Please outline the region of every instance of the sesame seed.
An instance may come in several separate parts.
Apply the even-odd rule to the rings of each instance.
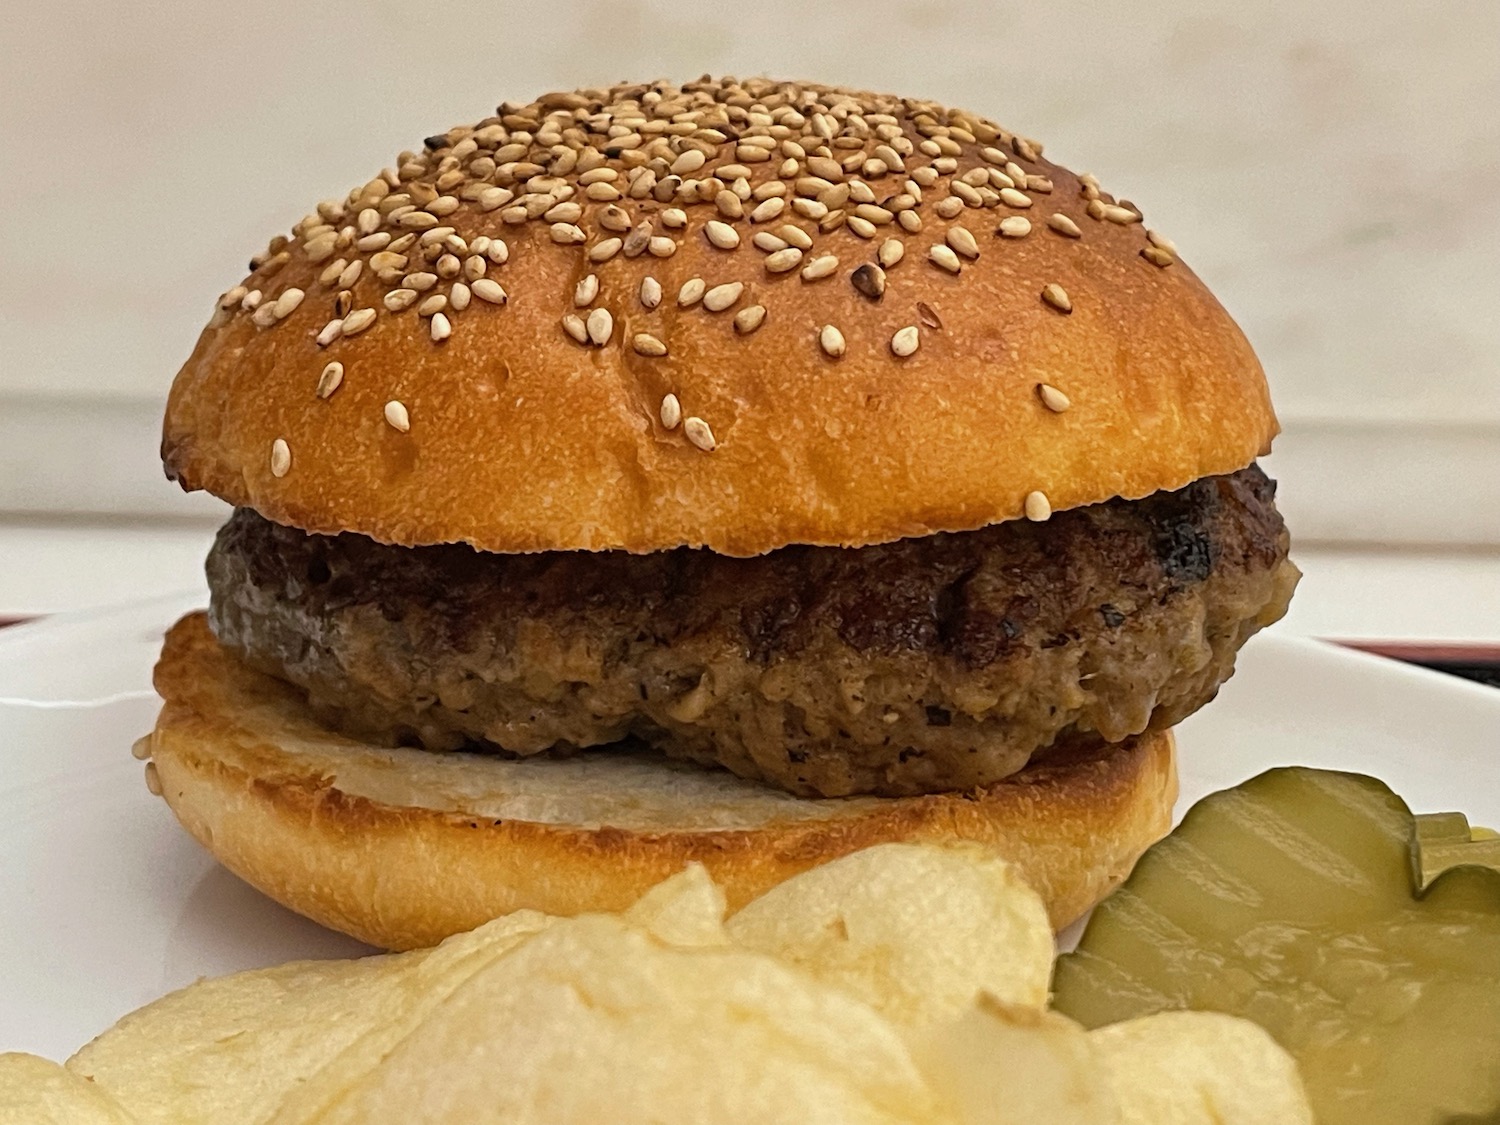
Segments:
[[[406,406],[398,400],[391,400],[386,403],[383,409],[385,421],[394,429],[402,433],[409,432],[411,424],[409,412]]]
[[[1050,283],[1042,289],[1042,298],[1047,304],[1064,313],[1071,313],[1073,307],[1069,296],[1061,286],[1055,283]]]
[[[163,796],[163,787],[157,765],[154,761],[147,761],[144,768],[144,776],[147,789],[154,796],[159,797]]]
[[[575,285],[573,300],[575,307],[587,307],[592,304],[599,292],[599,280],[596,274],[588,274]]]
[[[584,242],[586,237],[583,231],[577,226],[571,223],[560,222],[553,224],[550,228],[550,235],[552,242],[560,244],[574,244]]]
[[[442,311],[447,307],[448,299],[446,295],[439,293],[428,297],[419,304],[417,310],[419,317],[430,317]]]
[[[493,264],[502,265],[508,261],[509,254],[508,245],[502,238],[492,238],[485,251],[485,255]]]
[[[455,282],[450,289],[449,302],[452,309],[460,313],[469,307],[471,295],[471,288],[463,282]]]
[[[726,310],[738,301],[744,291],[744,285],[740,282],[731,282],[712,287],[703,294],[703,306],[711,312],[717,312]]]
[[[587,327],[582,318],[572,314],[567,314],[561,318],[561,324],[566,333],[579,344],[586,344],[590,341]]]
[[[861,238],[870,239],[874,237],[877,232],[877,227],[870,221],[856,215],[849,215],[846,220],[846,224],[851,231]]]
[[[1032,200],[1023,192],[1014,188],[1002,188],[999,193],[1002,201],[1009,206],[1023,209],[1032,206]]]
[[[1050,410],[1057,413],[1063,412],[1069,409],[1071,405],[1070,399],[1061,391],[1055,387],[1045,383],[1037,385],[1037,392],[1042,403]]]
[[[270,468],[274,477],[279,478],[285,477],[291,468],[291,453],[287,442],[283,439],[278,437],[273,441],[270,456]]]
[[[950,196],[941,200],[936,204],[935,211],[941,218],[952,219],[962,212],[964,205],[964,201],[956,196]],[[976,191],[975,196],[977,201],[979,198]]]
[[[1173,241],[1153,230],[1147,229],[1145,233],[1149,243],[1153,246],[1174,255],[1178,252]]]
[[[345,321],[341,318],[336,318],[325,324],[316,337],[315,342],[320,347],[327,347],[342,335]]]
[[[846,348],[845,338],[839,329],[833,325],[829,324],[823,326],[819,333],[819,344],[824,353],[833,358],[837,358],[845,354]]]
[[[922,229],[923,221],[919,212],[913,209],[901,211],[898,216],[898,224],[909,233],[917,233]]]
[[[934,244],[929,251],[929,260],[942,269],[953,274],[959,273],[962,267],[960,260],[952,248],[945,244]]]
[[[977,189],[961,181],[954,181],[950,183],[951,198],[957,198],[964,205],[974,208],[979,208],[983,206],[983,198]]]
[[[597,263],[609,260],[619,252],[623,245],[623,240],[618,237],[611,237],[597,243],[589,249],[587,255],[590,261]]]
[[[688,417],[683,422],[684,433],[691,444],[706,452],[712,452],[716,447],[716,441],[710,426],[703,419],[696,417]]]
[[[482,211],[487,212],[493,211],[510,202],[515,197],[512,191],[495,187],[487,189],[480,193],[477,201]]]
[[[976,259],[979,255],[979,249],[976,239],[970,230],[961,226],[956,226],[949,229],[946,234],[946,244],[959,254],[971,259]]]
[[[320,375],[316,389],[316,396],[320,399],[328,399],[339,387],[343,381],[345,369],[341,362],[333,361],[326,365]]]
[[[272,307],[273,315],[276,320],[284,319],[300,305],[305,295],[303,290],[296,288],[288,288],[277,299]]]
[[[758,204],[750,213],[750,221],[755,224],[769,221],[779,216],[785,208],[785,201],[782,197],[773,196]]]
[[[645,333],[639,333],[634,336],[632,342],[633,350],[642,356],[657,357],[668,355],[668,350],[666,346],[660,339],[653,335]]]
[[[613,332],[613,316],[606,308],[596,308],[589,313],[586,323],[586,329],[589,340],[595,345],[602,347],[608,342]]]
[[[827,215],[829,208],[818,200],[798,197],[792,201],[792,208],[802,217],[815,221],[822,219]]]
[[[1136,211],[1122,206],[1105,204],[1103,208],[1103,217],[1110,222],[1122,225],[1132,224],[1141,221],[1141,216]]]
[[[709,220],[705,226],[705,234],[709,242],[714,246],[720,249],[734,249],[740,244],[740,235],[731,226],[718,220]]]
[[[905,250],[903,240],[891,238],[884,241],[877,250],[877,259],[882,268],[889,269],[902,260]]]
[[[706,289],[706,284],[702,278],[694,277],[685,282],[680,288],[677,299],[678,305],[682,307],[691,307],[703,299]]]
[[[668,258],[675,254],[677,247],[676,241],[666,236],[653,236],[648,241],[647,248],[651,256],[658,258]]]
[[[559,223],[576,224],[582,214],[582,208],[580,204],[573,202],[561,202],[544,211],[543,216],[546,221],[553,223]]]
[[[803,251],[794,247],[787,247],[770,254],[765,260],[765,267],[768,272],[775,273],[787,272],[798,267],[803,257]]]
[[[424,292],[434,287],[439,279],[435,273],[423,271],[406,274],[402,281],[403,286],[420,292]]]
[[[716,193],[714,201],[718,212],[726,218],[731,219],[738,219],[743,217],[744,211],[742,202],[735,192],[727,188]]]
[[[687,225],[687,216],[684,210],[675,207],[666,209],[661,212],[662,225],[670,229],[680,229]]]
[[[919,329],[915,326],[907,326],[898,330],[891,339],[890,348],[894,355],[904,358],[912,355],[918,348],[920,340]]]
[[[1175,257],[1167,251],[1157,246],[1147,246],[1140,251],[1141,256],[1156,266],[1162,268],[1169,266],[1175,262]]]
[[[856,291],[873,301],[879,301],[885,293],[887,281],[884,269],[877,265],[867,263],[859,266],[852,272],[850,279]]]
[[[342,322],[342,336],[351,337],[367,329],[375,322],[377,314],[375,309],[366,307],[355,310],[347,315]]]
[[[802,269],[801,274],[802,279],[809,282],[821,279],[829,276],[837,270],[839,263],[838,257],[831,255],[823,255],[809,261]]]
[[[654,309],[660,304],[662,297],[662,287],[655,277],[648,276],[642,279],[639,289],[639,299],[642,306],[648,309]]]
[[[672,174],[685,176],[697,171],[707,162],[705,153],[697,149],[688,149],[676,158],[669,167]]]
[[[1048,217],[1047,224],[1049,228],[1068,237],[1075,238],[1081,237],[1081,230],[1071,218],[1059,212]]]
[[[787,245],[786,241],[777,235],[767,231],[756,232],[752,239],[752,243],[756,248],[768,253],[772,253],[785,249]]]
[[[599,202],[612,202],[622,197],[619,189],[610,183],[596,182],[585,186],[585,195],[590,201]]]
[[[463,274],[467,280],[474,281],[484,276],[488,268],[488,264],[485,258],[479,254],[473,254],[463,260]]]
[[[648,249],[652,234],[652,228],[649,221],[643,221],[632,228],[625,238],[623,245],[623,253],[628,258],[635,258]]]
[[[813,241],[810,235],[795,225],[788,224],[778,228],[776,233],[787,243],[805,252],[811,249],[813,245]]]
[[[1024,512],[1027,519],[1034,522],[1043,522],[1049,519],[1052,513],[1050,503],[1046,495],[1040,491],[1031,491],[1024,499]]]
[[[502,305],[506,303],[507,297],[506,292],[500,284],[491,279],[483,278],[474,281],[471,286],[473,295],[491,304]]]
[[[760,327],[766,318],[767,310],[763,305],[750,305],[739,311],[735,316],[733,323],[735,331],[740,334],[745,335],[752,333]]]
[[[916,306],[921,323],[928,328],[936,330],[941,329],[942,325],[940,319],[934,309],[928,303],[918,301]]]
[[[682,419],[682,412],[679,399],[675,394],[669,393],[663,397],[659,411],[659,415],[662,426],[669,431],[675,429],[680,423]]]
[[[1028,235],[1033,227],[1030,220],[1023,216],[1008,216],[1000,222],[996,233],[1001,236],[1009,238],[1022,238]]]
[[[448,339],[452,333],[451,323],[445,313],[439,312],[432,316],[430,324],[430,335],[433,342],[440,343]]]

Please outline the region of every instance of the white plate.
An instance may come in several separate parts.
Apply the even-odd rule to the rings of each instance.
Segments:
[[[204,598],[196,591],[175,597],[0,631],[0,1050],[23,1049],[61,1059],[130,1010],[196,978],[298,958],[352,955],[364,948],[288,913],[222,870],[178,828],[164,804],[148,795],[129,746],[152,725],[157,705],[149,675],[165,627]],[[1383,777],[1419,811],[1461,809],[1479,823],[1500,824],[1500,691],[1274,632],[1254,639],[1241,656],[1239,672],[1212,705],[1180,727],[1183,808],[1192,800],[1278,764],[1298,763],[1368,772]]]

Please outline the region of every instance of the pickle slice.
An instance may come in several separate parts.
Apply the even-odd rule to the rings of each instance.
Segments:
[[[1198,802],[1172,834],[1149,850],[1125,884],[1095,910],[1076,951],[1058,960],[1055,1008],[1090,1028],[1173,1008],[1214,1010],[1261,1023],[1297,1060],[1320,1125],[1429,1125],[1500,1120],[1500,871],[1485,867],[1484,841],[1452,820],[1428,822],[1424,839],[1406,805],[1375,778],[1301,768],[1285,767]],[[1421,893],[1414,892],[1414,874],[1434,876]]]

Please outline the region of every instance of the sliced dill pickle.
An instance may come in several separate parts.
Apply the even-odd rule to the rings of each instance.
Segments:
[[[1468,865],[1484,866],[1500,871],[1500,836],[1488,829],[1471,827],[1463,813],[1418,814],[1414,819],[1416,839],[1412,853],[1414,877],[1419,888],[1424,890],[1444,872],[1454,867]]]
[[[1459,1121],[1500,1121],[1500,871],[1489,867],[1483,836],[1452,820],[1428,821],[1424,840],[1406,805],[1378,780],[1357,775],[1287,767],[1199,801],[1172,834],[1148,851],[1126,883],[1095,910],[1076,951],[1058,960],[1055,1008],[1090,1028],[1173,1008],[1211,1010],[1248,1018],[1264,1026],[1297,1060],[1320,1125],[1439,1125]]]

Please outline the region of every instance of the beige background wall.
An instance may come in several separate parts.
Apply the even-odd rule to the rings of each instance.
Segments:
[[[1149,4],[883,0],[716,5],[604,0],[535,4],[294,2],[117,4],[0,0],[0,157],[9,191],[0,222],[0,509],[192,512],[156,479],[151,447],[156,406],[218,293],[238,280],[246,257],[320,198],[342,192],[429,132],[486,114],[498,100],[574,84],[709,71],[811,77],[927,95],[971,107],[1047,142],[1049,155],[1099,174],[1107,188],[1137,201],[1239,317],[1263,358],[1289,432],[1277,467],[1322,537],[1500,542],[1500,113],[1500,4],[1492,0],[1312,0],[1303,4],[1167,0]],[[1435,511],[1422,500],[1446,490]]]

